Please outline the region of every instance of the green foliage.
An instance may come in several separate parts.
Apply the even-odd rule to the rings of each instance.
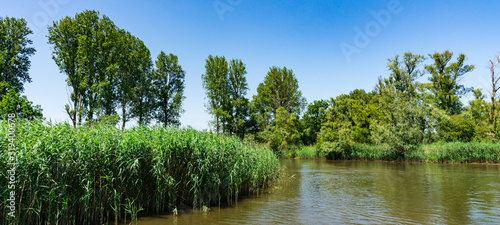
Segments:
[[[209,113],[216,117],[214,122],[217,134],[221,131],[230,134],[235,134],[243,138],[244,134],[248,127],[251,127],[253,122],[248,122],[249,112],[249,101],[245,96],[248,89],[248,85],[246,81],[246,65],[240,60],[236,59],[232,59],[229,65],[224,57],[214,56],[210,55],[206,61],[206,72],[202,76],[203,84],[207,97],[209,101],[207,106]]]
[[[336,159],[378,160],[399,160],[433,162],[471,163],[500,163],[500,144],[496,143],[474,142],[463,143],[461,142],[453,142],[447,143],[439,142],[434,144],[420,145],[416,146],[413,151],[410,151],[405,154],[403,159],[398,153],[392,150],[390,146],[386,145],[377,145],[355,144],[343,146],[342,150],[338,152],[331,152],[325,157]],[[329,143],[331,144],[340,147],[340,143]],[[317,150],[321,155],[321,149]]]
[[[352,142],[348,142],[349,140],[343,136],[340,136],[345,138],[339,140],[338,142],[330,141],[321,142],[321,144],[317,145],[318,149],[318,154],[323,155],[325,155],[327,159],[348,159],[349,157],[350,149],[353,144]]]
[[[267,127],[265,131],[260,134],[267,143],[270,148],[277,152],[283,152],[289,149],[292,145],[296,145],[300,143],[301,138],[300,127],[300,123],[297,115],[288,112],[284,107],[279,107],[276,113],[276,118],[274,122]]]
[[[307,106],[307,110],[304,115],[302,119],[303,133],[303,144],[310,145],[315,144],[317,139],[317,135],[321,129],[322,124],[326,121],[326,113],[330,105],[327,100],[317,100]]]
[[[33,43],[27,36],[34,33],[28,28],[26,19],[18,19],[10,17],[0,17],[0,101],[2,100],[1,96],[5,95],[11,88],[17,93],[22,93],[24,90],[24,82],[32,82],[28,72],[31,64],[29,57],[35,54],[35,49],[32,47],[27,47]]]
[[[27,36],[33,33],[27,26],[26,20],[7,17],[0,17],[0,118],[5,119],[7,114],[14,113],[20,118],[33,119],[42,117],[42,110],[39,105],[35,105],[24,96],[20,96],[24,89],[24,82],[32,82],[28,72],[31,64],[29,57],[35,53],[35,49],[27,46],[33,43]]]
[[[48,28],[49,33],[48,38],[48,43],[52,45],[53,52],[52,53],[52,57],[62,73],[66,73],[67,77],[66,81],[68,86],[72,89],[70,99],[73,103],[73,105],[66,104],[65,108],[66,112],[72,121],[74,126],[78,124],[81,125],[85,109],[84,101],[85,95],[85,89],[83,83],[84,75],[78,71],[79,66],[77,53],[80,44],[79,40],[77,20],[70,17],[65,17]]]
[[[14,89],[10,89],[7,94],[3,95],[0,104],[0,119],[7,119],[7,114],[11,113],[15,113],[17,117],[31,120],[37,118],[42,118],[42,108],[38,105],[33,105],[33,103],[28,100],[26,96],[22,96],[14,91]]]
[[[205,66],[206,70],[205,74],[202,74],[203,87],[204,87],[208,100],[207,108],[209,113],[215,117],[215,121],[214,121],[217,134],[225,130],[224,123],[229,116],[228,109],[229,104],[229,99],[227,91],[228,89],[228,64],[224,56],[221,57],[209,55]]]
[[[489,114],[487,105],[488,105],[485,100],[485,96],[482,94],[481,89],[474,89],[473,91],[474,95],[474,99],[469,102],[469,106],[465,110],[470,113],[475,123],[479,123],[484,120],[487,120]]]
[[[423,56],[406,52],[401,62],[398,56],[388,60],[388,69],[392,72],[388,79],[379,78],[379,82],[376,88],[380,95],[379,103],[380,111],[380,117],[371,126],[373,134],[372,139],[375,144],[388,146],[398,158],[403,159],[405,154],[416,149],[418,145],[423,143],[427,132],[433,132],[434,121],[433,114],[439,115],[439,113],[432,113],[436,110],[426,102],[423,94],[419,92],[420,85],[416,80],[423,74],[418,68],[423,59]]]
[[[450,143],[437,143],[430,145],[426,145],[413,154],[408,156],[409,159],[420,160],[430,162],[449,162],[472,163],[476,162],[481,163],[500,163],[500,144],[471,142],[467,143],[455,142]]]
[[[284,157],[293,158],[310,159],[321,158],[326,156],[318,154],[318,152],[315,146],[292,146],[286,153],[285,151]]]
[[[184,93],[185,83],[184,85],[185,72],[178,63],[178,57],[172,54],[166,55],[162,50],[156,61],[156,69],[153,73],[153,77],[152,81],[154,85],[153,92],[153,98],[156,103],[154,108],[155,115],[154,117],[165,126],[179,126],[180,122],[179,119],[182,112],[183,114],[182,102],[185,98]]]
[[[363,90],[358,89],[353,91],[348,95],[341,95],[336,98],[331,100],[332,105],[326,113],[325,121],[318,135],[318,148],[322,153],[327,154],[331,153],[335,155],[342,154],[351,145],[355,143],[371,143],[371,134],[370,127],[373,119],[377,116],[378,107],[375,103],[379,96],[375,93],[367,93]]]
[[[475,129],[476,127],[472,118],[469,114],[464,114],[460,115],[451,115],[446,119],[442,120],[438,123],[437,130],[440,140],[447,142],[453,142],[457,141],[464,142],[468,142],[472,141],[475,135]]]
[[[82,123],[82,116],[87,115],[87,121],[95,120],[94,116],[100,105],[106,110],[105,114],[110,114],[109,110],[113,108],[110,104],[109,100],[114,98],[110,92],[112,86],[110,83],[114,78],[107,76],[111,74],[105,72],[112,67],[113,52],[112,45],[116,39],[116,28],[109,18],[101,15],[95,11],[87,10],[81,13],[76,14],[74,18],[66,17],[54,23],[49,28],[49,44],[52,44],[53,52],[53,59],[59,67],[61,72],[65,73],[68,77],[66,81],[72,89],[70,100],[73,102],[73,106],[67,105],[66,110],[74,125]]]
[[[373,145],[359,144],[355,144],[351,146],[350,147],[350,152],[349,157],[350,159],[373,160],[393,160],[398,158],[398,154],[397,156],[394,151],[390,150],[387,146],[381,145]]]
[[[106,16],[92,10],[87,10],[70,17],[66,17],[53,23],[49,28],[48,38],[53,50],[52,55],[61,72],[67,75],[66,81],[71,91],[70,99],[72,103],[64,107],[74,126],[79,125],[85,122],[89,123],[100,118],[116,114],[117,107],[121,108],[122,127],[125,127],[125,123],[134,117],[138,118],[140,124],[147,124],[150,120],[150,116],[152,107],[149,86],[151,86],[150,75],[152,64],[149,50],[145,46],[143,42],[129,33],[119,28]]]
[[[106,116],[112,115],[114,110],[115,102],[121,110],[122,129],[124,129],[127,121],[136,116],[141,124],[149,122],[150,118],[149,114],[153,114],[153,107],[151,101],[155,98],[151,95],[152,91],[150,86],[151,82],[151,70],[152,64],[149,50],[142,41],[130,33],[120,29],[116,33],[116,40],[114,50],[116,55],[111,70],[107,70],[112,74],[108,75],[111,79],[105,85],[102,92],[106,97],[103,106]]]
[[[288,112],[300,115],[306,104],[306,100],[302,95],[302,93],[299,89],[298,82],[292,70],[285,68],[271,67],[265,78],[264,82],[260,83],[257,89],[257,95],[254,99],[254,101],[259,101],[254,103],[254,107],[259,107],[258,111],[270,113],[274,115],[277,113],[278,108],[283,107]]]
[[[260,132],[264,131],[267,125],[268,126],[271,122],[271,114],[269,110],[268,112],[266,108],[263,104],[263,100],[262,102],[261,97],[262,96],[254,95],[252,100],[250,103],[250,119],[247,124],[247,128],[250,133],[254,135],[258,134]]]
[[[90,127],[105,126],[110,126],[115,127],[120,121],[120,117],[117,113],[110,115],[100,115],[100,117],[96,120],[87,121],[86,120],[85,125]]]
[[[490,116],[491,112],[490,109],[492,104],[485,101],[485,97],[482,93],[480,89],[473,90],[475,98],[469,102],[469,106],[466,107],[464,113],[462,114],[470,116],[475,126],[475,132],[474,141],[495,141],[495,135],[497,132],[494,127],[497,122],[496,120],[496,116],[494,116],[493,125],[489,123]]]
[[[428,55],[434,60],[433,64],[425,66],[425,69],[432,75],[429,79],[432,83],[430,90],[433,94],[437,105],[448,113],[454,115],[459,114],[462,110],[462,104],[459,97],[471,91],[471,89],[465,87],[459,83],[462,77],[467,73],[472,71],[475,67],[472,65],[465,65],[464,62],[466,58],[464,54],[460,54],[457,58],[457,62],[450,63],[453,53],[449,51],[446,51],[442,53],[436,53]]]
[[[281,168],[278,158],[267,148],[242,142],[237,137],[224,137],[188,129],[169,129],[161,127],[147,127],[143,126],[122,130],[102,125],[73,127],[66,123],[52,124],[37,120],[33,122],[17,120],[15,129],[16,139],[16,181],[16,221],[12,224],[103,224],[116,218],[123,221],[128,213],[134,216],[142,209],[149,214],[162,214],[180,207],[191,206],[195,208],[215,206],[225,202],[231,203],[237,200],[238,196],[257,192],[267,187],[281,175]],[[7,215],[6,200],[9,196],[7,185],[8,156],[6,148],[0,148],[0,186],[2,190],[0,198],[0,221],[5,221]],[[6,121],[0,124],[0,145],[6,147],[8,127]]]
[[[416,80],[420,78],[424,73],[418,68],[420,64],[425,60],[424,56],[416,54],[410,52],[406,52],[403,56],[401,61],[399,55],[397,55],[392,59],[388,59],[387,67],[392,72],[388,79],[383,81],[388,85],[393,85],[397,92],[402,93],[406,93],[412,95],[416,93],[417,85],[415,85]]]
[[[231,103],[230,102],[229,113],[230,115],[228,125],[230,133],[232,133],[243,138],[247,128],[248,119],[250,111],[249,110],[250,105],[249,100],[244,96],[247,94],[248,86],[245,76],[247,72],[246,69],[246,65],[240,60],[232,59],[229,66],[229,88],[228,92]]]

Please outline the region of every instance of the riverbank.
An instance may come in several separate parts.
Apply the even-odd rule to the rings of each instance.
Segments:
[[[0,207],[0,221],[7,223],[8,210],[7,206],[11,191],[15,192],[15,224],[101,224],[116,220],[129,220],[139,214],[162,214],[174,211],[178,208],[200,208],[234,203],[240,195],[250,195],[270,186],[281,176],[282,170],[278,159],[272,151],[264,147],[242,142],[238,138],[220,136],[189,129],[170,129],[159,127],[137,127],[123,131],[110,126],[84,127],[75,128],[66,123],[46,124],[38,122],[15,121],[15,160],[17,164],[14,176],[17,182],[15,188],[9,189],[8,178],[9,160],[6,148],[1,148],[0,169],[0,185],[2,189]],[[7,146],[7,125],[6,121],[0,125],[0,145]]]
[[[356,144],[348,146],[341,152],[326,154],[320,152],[313,146],[303,146],[299,149],[288,151],[282,156],[285,158],[312,159],[326,159],[357,160],[366,160],[389,161],[399,160],[435,163],[500,163],[500,143],[471,142],[467,143],[457,142],[449,143],[436,143],[418,146],[415,150],[406,152],[401,156],[390,150],[385,146],[377,146],[361,144]]]

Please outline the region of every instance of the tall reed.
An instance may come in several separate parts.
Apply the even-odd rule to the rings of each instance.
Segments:
[[[190,129],[169,129],[158,127],[137,127],[123,131],[110,126],[84,127],[75,128],[66,123],[51,124],[38,121],[29,122],[18,120],[16,124],[16,183],[16,216],[13,224],[102,224],[131,218],[126,212],[136,212],[143,209],[142,213],[157,214],[168,212],[178,207],[187,207],[198,208],[234,202],[240,194],[251,194],[269,186],[281,175],[282,169],[277,158],[272,151],[266,148],[242,142],[237,137],[223,137]],[[0,222],[7,224],[9,210],[5,207],[10,194],[7,188],[8,176],[7,139],[7,125],[4,121],[0,126],[1,155],[0,160],[0,187],[2,188],[0,206]]]
[[[404,160],[411,161],[434,162],[467,163],[500,163],[500,143],[470,142],[469,143],[455,142],[445,143],[439,142],[438,143],[428,144],[419,146],[415,149],[410,151],[404,152],[404,158],[400,158],[395,151],[391,151],[388,146],[379,146],[360,144],[354,144],[346,147],[341,154],[338,154],[333,157],[327,154],[327,158],[342,159],[376,160]]]

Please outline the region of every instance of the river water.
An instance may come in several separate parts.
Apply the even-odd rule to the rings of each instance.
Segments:
[[[282,160],[286,168],[286,177],[292,177],[278,187],[273,188],[260,195],[240,200],[233,206],[220,208],[214,207],[208,212],[194,211],[190,210],[182,211],[176,216],[169,215],[140,218],[138,224],[152,225],[167,224],[500,224],[500,166],[481,164],[426,164],[416,163],[382,162]]]

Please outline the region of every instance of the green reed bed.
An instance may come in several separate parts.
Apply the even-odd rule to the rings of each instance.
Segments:
[[[500,143],[494,143],[472,142],[469,143],[453,142],[451,143],[437,143],[430,145],[424,145],[417,151],[409,156],[409,158],[431,162],[453,162],[476,163],[500,163]]]
[[[276,156],[267,148],[245,143],[234,137],[224,137],[188,129],[169,129],[157,127],[137,127],[123,131],[112,127],[100,126],[92,128],[86,127],[75,128],[66,123],[58,124],[44,124],[40,121],[32,122],[16,121],[16,161],[18,165],[16,169],[16,216],[13,222],[19,224],[103,224],[126,220],[136,217],[138,212],[150,214],[159,214],[172,211],[178,207],[202,208],[204,206],[215,206],[236,201],[239,195],[255,193],[272,184],[282,173],[282,169]],[[2,189],[0,207],[0,222],[7,224],[9,210],[5,207],[9,198],[7,166],[7,125],[4,121],[0,127],[1,156],[0,161],[0,185]]]
[[[288,158],[296,158],[307,159],[324,158],[323,154],[322,154],[317,151],[315,146],[297,146],[293,148],[284,152],[283,157]]]
[[[350,146],[348,157],[351,159],[370,160],[391,160],[396,158],[395,154],[394,153],[383,146],[368,145],[362,144],[355,144]]]
[[[380,146],[360,144],[355,144],[344,147],[341,152],[330,153],[326,158],[335,159],[376,160],[403,160],[410,161],[433,162],[467,163],[500,163],[500,143],[473,142],[467,143],[458,142],[444,143],[439,142],[431,144],[417,146],[415,149],[404,152],[402,157],[399,152],[392,150],[386,146]]]

